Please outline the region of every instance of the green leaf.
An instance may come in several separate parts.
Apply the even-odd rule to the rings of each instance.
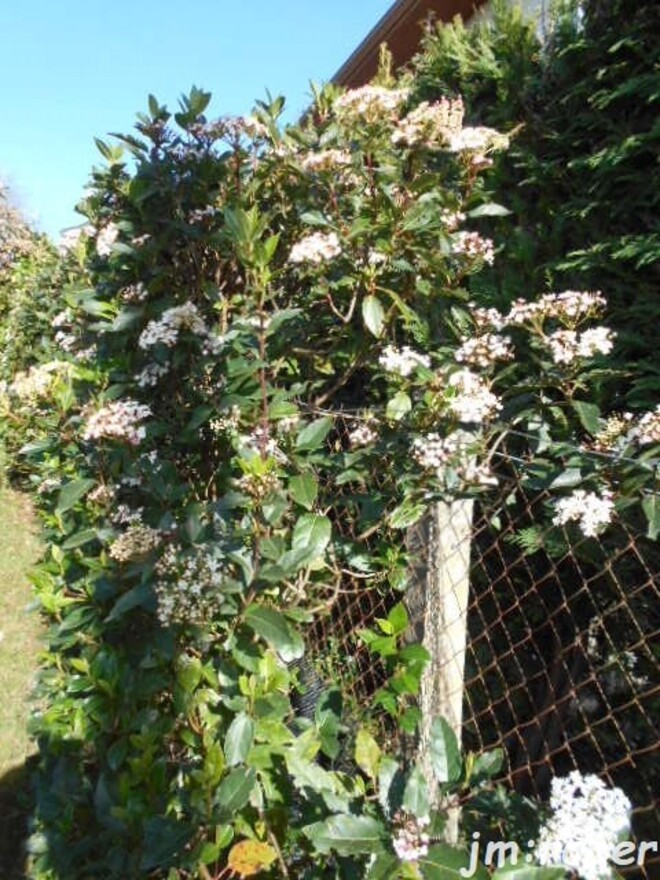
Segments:
[[[246,714],[242,712],[237,715],[232,722],[227,732],[224,745],[224,750],[226,761],[229,766],[235,766],[245,761],[253,743],[255,728],[254,721]]]
[[[126,593],[116,602],[111,611],[103,622],[109,623],[119,618],[129,611],[137,607],[154,604],[154,596],[150,583],[141,583],[130,590]]]
[[[245,612],[245,622],[256,634],[265,639],[277,652],[284,662],[290,662],[303,656],[304,652],[304,643],[299,633],[292,628],[282,614],[274,609],[259,605],[250,605]]]
[[[161,866],[167,866],[183,849],[193,834],[193,830],[189,825],[185,825],[172,818],[156,816],[147,820],[145,826],[143,849],[140,865],[141,871],[149,871]]]
[[[491,202],[483,204],[472,210],[467,213],[467,216],[471,218],[486,216],[506,216],[512,213],[509,209],[499,204]]]
[[[67,539],[61,546],[61,550],[69,550],[77,548],[89,543],[97,538],[97,532],[93,529],[87,529],[76,533]]]
[[[310,474],[301,474],[293,477],[289,483],[289,491],[294,501],[301,506],[308,510],[312,509],[318,495],[318,484],[315,478]]]
[[[256,771],[252,768],[238,768],[231,771],[218,788],[215,799],[226,815],[231,816],[244,807],[248,802],[254,788],[256,780]]]
[[[408,394],[400,390],[393,398],[388,401],[386,408],[386,418],[392,421],[401,421],[412,408],[412,402]]]
[[[379,299],[372,295],[367,295],[362,302],[362,314],[365,325],[370,332],[376,337],[381,336],[385,321],[385,311]]]
[[[305,835],[309,838],[320,853],[326,854],[333,850],[340,855],[347,856],[366,853],[380,853],[383,849],[383,839],[385,835],[385,830],[381,824],[373,818],[346,814],[332,816],[323,822],[316,823],[303,829]]]
[[[355,753],[355,760],[357,764],[364,773],[372,779],[375,779],[378,771],[378,767],[381,756],[381,750],[373,736],[364,728],[360,728],[356,736]]]
[[[404,633],[408,626],[409,619],[407,611],[403,603],[399,602],[393,607],[388,614],[387,619],[391,627],[391,634],[396,635],[400,635]]]
[[[402,804],[405,785],[405,777],[397,761],[387,756],[383,756],[379,762],[378,775],[378,797],[380,805],[387,816],[392,817],[400,808]]]
[[[456,735],[446,720],[440,716],[432,721],[429,749],[431,765],[439,783],[454,782],[460,779],[462,764],[459,746]]]
[[[642,502],[642,508],[647,519],[648,527],[647,536],[650,540],[655,541],[660,533],[660,495],[654,494],[644,498]]]
[[[70,509],[86,494],[96,485],[96,480],[92,479],[80,479],[65,484],[60,491],[55,511],[56,514],[62,514]]]
[[[333,423],[332,419],[328,417],[323,417],[313,421],[301,429],[296,438],[295,446],[298,451],[311,451],[316,449],[321,446],[332,427]]]
[[[388,516],[388,523],[391,528],[402,529],[410,526],[417,522],[424,514],[428,507],[428,505],[420,503],[414,503],[408,500],[395,508]]]
[[[584,401],[573,400],[572,405],[583,427],[592,435],[598,434],[600,427],[600,410],[597,404]]]
[[[331,539],[332,529],[331,523],[328,517],[317,514],[306,514],[299,519],[294,528],[292,539],[292,551],[304,551],[308,559],[315,559],[322,556]]]
[[[524,857],[521,858],[518,864],[512,864],[504,866],[496,870],[491,876],[491,880],[563,880],[566,876],[566,869],[562,867],[544,867],[527,864],[522,861]]]
[[[430,810],[428,785],[421,768],[415,767],[411,772],[405,786],[403,797],[403,808],[414,815],[417,819],[428,818]]]
[[[475,880],[488,880],[489,874],[485,867],[479,862],[472,866],[471,854],[461,849],[444,844],[439,844],[431,847],[427,855],[419,861],[424,880],[465,880],[465,876]]]
[[[497,748],[477,756],[472,764],[471,773],[471,779],[477,778],[482,776],[491,777],[499,772],[504,762],[504,753],[501,748]]]

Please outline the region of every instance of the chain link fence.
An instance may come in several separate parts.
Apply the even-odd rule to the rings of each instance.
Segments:
[[[465,637],[462,651],[432,657],[433,675],[456,685],[448,700],[458,701],[459,724],[464,750],[479,751],[501,747],[506,757],[500,780],[522,794],[547,799],[551,779],[577,769],[623,789],[633,804],[633,829],[636,840],[657,841],[660,828],[660,739],[658,735],[660,620],[660,545],[645,538],[645,525],[630,508],[597,537],[586,538],[576,529],[551,527],[553,493],[533,482],[523,460],[501,451],[497,456],[498,488],[470,502],[444,507],[442,570],[452,572],[452,551],[470,579],[464,611]],[[364,582],[345,583],[312,635],[317,652],[359,705],[370,699],[383,682],[383,670],[356,635],[401,600],[401,593]],[[429,565],[430,531],[427,517],[412,533],[413,577],[404,599],[410,615],[410,639],[428,644],[428,630],[439,624],[425,591],[423,569]],[[647,880],[660,876],[660,854],[648,851],[643,865],[620,872]],[[467,556],[465,548],[465,511],[469,511]],[[466,588],[458,582],[451,587],[457,592]],[[340,527],[352,529],[349,517]],[[445,677],[452,663],[458,668]]]

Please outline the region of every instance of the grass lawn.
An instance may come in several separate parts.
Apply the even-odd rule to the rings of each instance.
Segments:
[[[28,792],[27,774],[24,770],[25,762],[34,751],[26,730],[30,694],[40,647],[40,623],[37,615],[26,610],[32,599],[26,573],[38,557],[40,549],[34,521],[27,498],[4,487],[0,493],[0,874],[3,880],[16,880],[23,876],[21,846],[25,824],[25,798]]]

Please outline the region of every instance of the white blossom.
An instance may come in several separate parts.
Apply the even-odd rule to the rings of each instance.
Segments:
[[[482,237],[478,232],[462,230],[454,234],[452,241],[452,252],[455,254],[465,256],[472,259],[480,259],[492,266],[495,257],[494,248],[494,244],[491,239]]]
[[[596,354],[606,354],[610,352],[613,346],[614,334],[606,327],[589,328],[581,333],[574,330],[564,329],[556,331],[548,336],[547,340],[554,362],[558,364],[570,364],[577,358],[587,358],[592,357]]]
[[[348,437],[351,448],[356,448],[373,444],[378,440],[378,431],[366,421],[359,424],[350,431]]]
[[[150,407],[130,399],[111,402],[94,413],[88,418],[85,430],[83,435],[85,440],[106,439],[115,439],[124,441],[132,445],[138,445],[146,435],[146,429],[142,423],[152,415]]]
[[[147,365],[136,375],[135,380],[140,387],[154,387],[169,371],[169,365],[154,362]]]
[[[414,439],[412,446],[412,457],[421,468],[441,474],[449,464],[464,482],[481,486],[494,485],[497,481],[487,465],[477,461],[476,452],[476,437],[467,431],[457,430],[444,437],[434,432]]]
[[[366,85],[346,92],[335,101],[334,108],[338,117],[346,121],[353,121],[376,122],[385,117],[391,116],[398,111],[407,98],[409,93],[408,89],[388,89],[382,86]]]
[[[654,412],[649,412],[643,415],[638,424],[636,434],[638,443],[642,445],[653,443],[660,443],[660,406],[659,404]]]
[[[565,777],[552,779],[550,805],[552,813],[547,822],[542,826],[535,854],[541,865],[561,865],[578,873],[582,880],[605,880],[614,876],[609,860],[620,838],[629,831],[631,803],[620,788],[609,788],[595,775],[582,776],[577,770]]]
[[[453,152],[475,152],[481,154],[493,149],[504,149],[508,147],[509,141],[507,137],[494,129],[481,126],[476,127],[466,127],[458,131],[450,133],[447,138],[448,149]]]
[[[490,391],[489,387],[478,375],[467,369],[462,369],[451,374],[448,381],[449,387],[453,392],[448,401],[450,410],[462,421],[479,423],[493,416],[501,407],[501,403],[498,397]]]
[[[348,151],[336,149],[330,149],[317,152],[311,152],[300,158],[300,167],[305,171],[309,173],[332,170],[347,166],[351,164],[351,156]]]
[[[576,489],[571,495],[556,502],[553,524],[561,526],[572,521],[577,521],[581,530],[585,536],[590,537],[597,535],[603,528],[611,522],[614,511],[614,505],[611,494],[608,489],[603,489],[600,495],[581,489]]]
[[[71,309],[68,307],[58,313],[52,320],[52,327],[58,329],[71,323],[74,317],[73,313]]]
[[[102,257],[109,256],[111,253],[119,235],[119,229],[115,224],[109,223],[97,232],[96,241],[96,250],[98,255]]]
[[[466,363],[470,365],[486,368],[499,360],[509,360],[513,358],[513,352],[511,340],[507,337],[491,333],[486,333],[480,336],[463,340],[461,345],[455,353],[455,359],[460,363]]]
[[[318,265],[337,256],[341,253],[341,246],[337,235],[333,232],[327,233],[315,232],[295,243],[291,249],[289,256],[289,262],[296,264],[307,262]]]
[[[427,368],[430,366],[430,356],[415,351],[408,346],[398,349],[395,346],[387,345],[379,357],[379,363],[386,372],[391,372],[396,373],[403,377],[409,376],[419,366]]]
[[[38,365],[34,365],[25,372],[18,372],[7,387],[7,394],[23,400],[40,399],[48,397],[56,381],[71,371],[71,365],[64,361],[57,360]]]
[[[184,623],[198,625],[205,623],[216,613],[222,602],[222,588],[227,576],[226,564],[222,555],[216,548],[194,547],[185,552],[180,545],[172,544],[167,547],[156,565],[157,580],[154,586],[158,602],[157,617],[164,626]]]
[[[551,293],[545,294],[536,301],[532,302],[521,299],[515,300],[505,320],[507,324],[516,325],[529,323],[535,320],[556,319],[569,326],[573,326],[586,317],[594,317],[601,313],[607,302],[599,291],[569,291],[558,293]]]
[[[404,862],[414,862],[428,855],[430,839],[429,833],[425,830],[429,824],[429,820],[425,818],[418,818],[397,814],[394,819],[398,826],[392,842],[396,855]]]
[[[139,348],[146,349],[160,344],[170,348],[177,343],[180,332],[185,330],[207,341],[211,335],[196,306],[189,301],[182,305],[167,309],[159,319],[150,321],[140,335],[138,342]]]
[[[399,121],[391,139],[394,144],[404,144],[410,146],[423,146],[432,147],[438,145],[455,136],[461,129],[464,112],[464,106],[461,98],[455,99],[443,98],[436,103],[422,102]]]

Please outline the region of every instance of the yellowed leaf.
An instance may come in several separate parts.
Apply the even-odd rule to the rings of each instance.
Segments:
[[[229,854],[227,866],[235,873],[243,877],[250,877],[269,867],[276,859],[276,852],[268,843],[250,840],[243,840],[233,846]]]

